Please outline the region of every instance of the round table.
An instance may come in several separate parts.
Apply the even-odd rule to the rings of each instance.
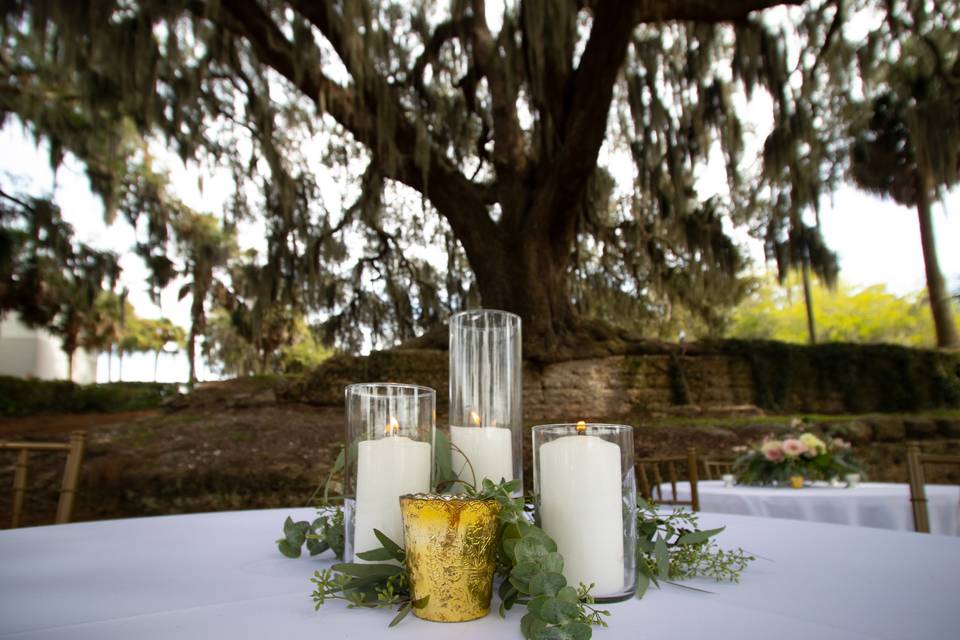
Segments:
[[[914,531],[912,509],[908,484],[862,483],[854,488],[834,487],[821,483],[799,489],[767,487],[741,486],[726,487],[721,481],[698,482],[701,511],[707,512],[784,518],[908,531]],[[926,485],[927,504],[932,533],[936,534],[960,536],[960,487],[953,485]],[[677,482],[677,497],[681,500],[689,500],[689,482]],[[670,484],[664,484],[664,500],[670,497]]]
[[[284,517],[309,518],[311,509],[285,509],[148,518],[62,525],[0,532],[0,638],[36,639],[195,638],[235,640],[242,638],[332,638],[445,639],[521,638],[519,622],[524,610],[519,606],[502,619],[494,612],[479,621],[455,624],[432,623],[410,617],[388,631],[393,612],[348,610],[341,602],[328,602],[316,613],[309,596],[312,571],[330,565],[330,557],[286,559],[275,550]],[[691,583],[714,592],[709,595],[669,586],[651,590],[644,598],[606,606],[612,611],[608,630],[595,629],[596,639],[633,638],[691,640],[794,638],[798,640],[868,638],[953,638],[960,623],[956,597],[960,590],[960,538],[785,520],[728,515],[702,514],[701,526],[728,526],[719,539],[727,547],[741,546],[768,559],[754,562],[739,584]]]

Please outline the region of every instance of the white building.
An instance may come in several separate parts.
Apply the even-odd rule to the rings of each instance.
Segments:
[[[62,340],[43,329],[31,329],[22,323],[15,313],[7,313],[0,322],[0,374],[49,380],[58,379],[66,379],[68,375],[68,360],[61,348]],[[79,348],[74,355],[73,381],[82,384],[96,383],[97,370],[97,354]]]

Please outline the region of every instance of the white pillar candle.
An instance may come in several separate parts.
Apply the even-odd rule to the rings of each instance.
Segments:
[[[451,460],[453,469],[461,480],[467,483],[474,483],[474,473],[476,477],[476,486],[479,487],[485,478],[497,483],[502,479],[513,480],[512,431],[507,428],[480,426],[460,427],[451,425],[450,430],[451,443],[460,451],[453,449],[451,453]]]
[[[576,587],[582,582],[586,585],[595,584],[592,593],[599,596],[622,592],[625,583],[624,563],[622,487],[620,446],[589,434],[562,437],[539,447],[540,487],[540,513],[542,528],[556,543],[564,559],[564,575],[569,585]]]
[[[382,547],[373,530],[378,529],[399,544],[403,544],[403,530],[399,499],[400,495],[411,493],[425,493],[430,491],[431,449],[430,443],[414,441],[407,437],[388,436],[381,439],[358,442],[358,461],[357,490],[354,523],[354,554]],[[355,557],[354,562],[364,562]]]

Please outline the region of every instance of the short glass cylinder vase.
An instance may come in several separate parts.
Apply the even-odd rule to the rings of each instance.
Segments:
[[[534,426],[532,432],[535,500],[539,525],[557,543],[558,551],[564,558],[564,575],[569,586],[594,585],[590,593],[600,602],[612,602],[631,598],[636,588],[636,478],[634,464],[633,427],[626,425],[579,423]]]
[[[412,609],[415,616],[432,621],[455,622],[473,620],[487,615],[491,600],[496,559],[497,516],[501,506],[494,500],[469,499],[461,496],[416,494],[401,496],[400,503],[403,519],[406,561],[412,599],[416,601],[430,596],[425,607]]]
[[[403,528],[398,498],[404,494],[430,491],[433,464],[432,449],[435,427],[436,392],[428,387],[389,383],[365,383],[346,386],[346,432],[344,504],[345,528],[345,561],[363,562],[354,554],[381,548],[373,529],[378,529],[399,544],[403,544]]]
[[[462,482],[479,487],[486,478],[497,484],[501,479],[521,481],[514,495],[522,495],[522,380],[521,321],[519,316],[505,311],[480,309],[461,312],[453,315],[449,321],[449,415],[452,468]]]

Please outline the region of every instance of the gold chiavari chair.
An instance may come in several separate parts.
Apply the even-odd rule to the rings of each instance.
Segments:
[[[21,523],[28,478],[28,468],[31,452],[63,452],[67,453],[55,520],[57,524],[70,522],[72,516],[85,446],[86,433],[82,431],[72,431],[69,443],[49,442],[26,442],[0,441],[0,451],[7,450],[18,452],[14,474],[11,528],[17,528]]]
[[[690,506],[693,511],[699,511],[698,474],[698,462],[696,448],[689,447],[686,456],[678,456],[654,458],[642,458],[637,461],[637,475],[640,493],[647,500],[654,500],[661,504]],[[677,480],[688,480],[690,487],[690,500],[678,500],[677,495]],[[669,484],[670,492],[669,497],[665,496],[664,487]],[[682,470],[686,470],[686,476],[681,475]]]
[[[709,481],[714,480],[721,479],[723,475],[733,473],[734,460],[717,460],[703,459],[703,463],[705,474],[705,480]]]
[[[930,454],[922,453],[918,443],[908,443],[907,448],[907,463],[915,530],[922,533],[930,533],[930,528],[925,487],[925,465],[955,465],[960,467],[960,455]]]

